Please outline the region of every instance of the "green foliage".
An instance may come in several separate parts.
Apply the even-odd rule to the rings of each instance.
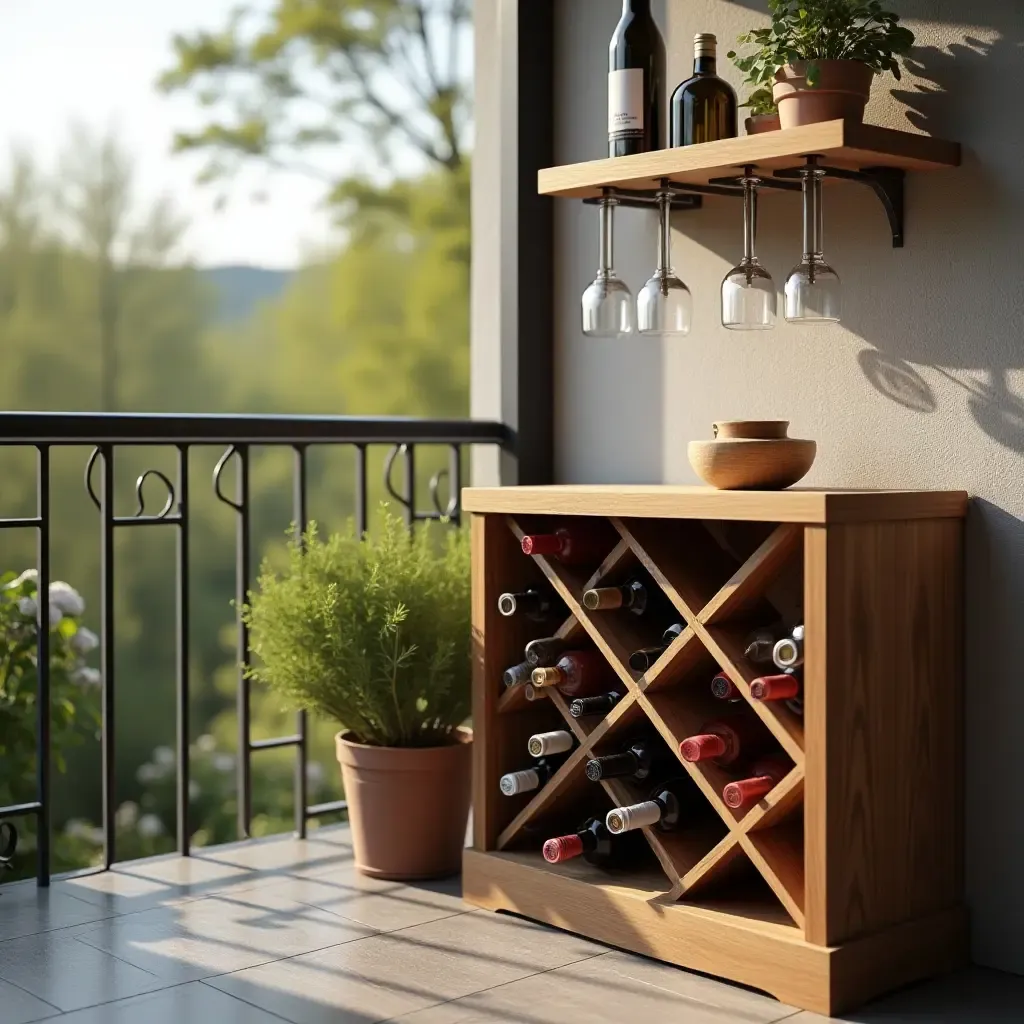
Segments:
[[[313,526],[306,537],[306,550],[292,542],[287,569],[279,575],[266,566],[243,614],[250,629],[250,647],[261,663],[251,672],[294,704],[340,722],[358,741],[374,745],[400,747],[445,745],[469,713],[470,638],[469,545],[465,532],[452,530],[440,545],[427,529],[410,537],[401,520],[384,509],[381,532],[361,539],[352,527],[321,542]]]
[[[232,173],[246,158],[259,157],[272,165],[310,171],[334,186],[342,179],[329,168],[333,153],[340,144],[371,145],[386,164],[397,145],[417,151],[433,166],[456,172],[464,163],[471,91],[466,76],[471,15],[469,0],[275,0],[268,8],[236,10],[223,30],[174,37],[176,64],[159,79],[165,91],[190,90],[211,113],[211,121],[197,132],[177,134],[176,148],[210,153],[204,176],[208,181]]]
[[[750,109],[752,116],[775,114],[779,110],[774,99],[773,92],[770,88],[764,87],[755,90],[751,93],[747,100],[741,107]]]
[[[35,798],[38,665],[37,657],[38,627],[36,570],[27,570],[20,575],[8,571],[0,579],[0,766],[0,806]],[[78,623],[85,609],[81,596],[64,582],[51,583],[48,601],[41,614],[47,622],[50,646],[51,734],[57,770],[66,770],[66,753],[98,725],[98,701],[99,671],[87,665],[86,656],[97,647],[97,636]]]
[[[914,44],[914,34],[899,24],[899,16],[884,9],[879,0],[768,0],[772,17],[770,27],[753,30],[739,38],[739,42],[754,46],[754,51],[740,58],[734,50],[727,54],[746,75],[746,82],[755,87],[766,86],[770,88],[779,68],[797,61],[809,61],[807,76],[809,86],[817,86],[820,76],[819,60],[849,59],[863,62],[877,74],[890,70],[898,81],[902,75],[898,58],[907,56]]]

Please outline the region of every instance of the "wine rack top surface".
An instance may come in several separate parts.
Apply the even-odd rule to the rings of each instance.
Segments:
[[[628,517],[713,519],[807,523],[829,523],[964,517],[968,498],[966,491],[896,491],[796,489],[781,491],[724,491],[706,487],[671,485],[554,485],[463,489],[462,506],[465,511],[480,513],[623,516]]]
[[[622,157],[604,159],[543,169],[538,172],[538,193],[565,197],[588,198],[600,196],[602,187],[644,190],[656,189],[662,177],[689,184],[706,184],[712,179],[737,174],[746,164],[769,170],[799,166],[806,155],[820,155],[828,165],[854,169],[885,167],[916,171],[927,171],[959,166],[961,159],[960,144],[926,136],[872,125],[856,124],[837,120],[795,128]]]

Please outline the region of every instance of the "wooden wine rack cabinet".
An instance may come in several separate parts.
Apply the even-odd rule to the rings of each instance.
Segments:
[[[464,897],[480,907],[517,913],[618,947],[763,989],[785,1002],[822,1013],[843,1012],[886,990],[954,967],[966,961],[967,923],[962,898],[962,532],[967,496],[962,492],[718,492],[701,487],[552,487],[466,489],[462,506],[472,514],[474,670],[474,840],[464,859]],[[592,751],[610,751],[647,719],[672,749],[723,708],[709,695],[709,679],[719,668],[728,673],[793,766],[777,787],[747,813],[731,811],[720,795],[729,776],[713,765],[679,763],[710,805],[706,822],[673,834],[644,829],[651,859],[633,870],[603,871],[579,860],[551,866],[541,856],[542,839],[579,828],[583,807],[598,797],[602,809],[646,797],[646,788],[618,780],[590,783],[583,766]],[[519,688],[502,693],[502,671],[519,660],[538,627],[498,614],[497,596],[548,578],[570,613],[557,633],[597,646],[625,687],[626,695],[603,720],[573,719],[561,695],[528,703]],[[642,566],[670,599],[686,629],[644,676],[629,670],[628,653],[651,642],[628,613],[586,612],[580,598],[589,585],[623,582]],[[750,701],[749,684],[760,672],[745,659],[742,640],[750,627],[781,616],[806,626],[803,718],[782,705]],[[585,571],[521,553],[520,538],[577,516],[602,517],[608,525],[607,557]],[[537,730],[569,728],[580,742],[546,787],[512,799],[499,792],[500,775],[529,765],[525,739]]]

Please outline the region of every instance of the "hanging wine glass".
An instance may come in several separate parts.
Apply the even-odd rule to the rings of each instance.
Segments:
[[[646,282],[637,299],[637,319],[640,333],[653,335],[684,336],[689,333],[692,321],[692,296],[684,282],[676,276],[671,266],[671,222],[670,217],[673,194],[666,189],[657,193],[659,213],[658,266],[653,276]]]
[[[823,219],[821,185],[825,172],[817,166],[817,157],[808,157],[807,166],[801,170],[803,201],[803,257],[801,263],[790,272],[785,285],[785,317],[788,322],[808,324],[840,322],[841,314],[841,283],[838,275],[825,261],[823,255]]]
[[[618,200],[606,191],[600,201],[600,260],[597,275],[582,295],[582,324],[584,334],[591,337],[614,337],[633,333],[633,304],[632,295],[627,285],[616,276],[613,267],[614,238],[613,233],[613,216]]]
[[[771,275],[760,264],[754,252],[756,235],[757,211],[757,189],[761,179],[753,175],[752,167],[746,167],[743,179],[744,252],[740,263],[725,276],[721,289],[721,311],[723,327],[734,330],[766,330],[775,327],[777,308],[776,288]]]

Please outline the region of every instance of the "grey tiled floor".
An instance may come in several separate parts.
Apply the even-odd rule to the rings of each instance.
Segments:
[[[599,1024],[649,1020],[664,1024],[823,1024],[827,1019],[780,1004],[767,996],[597,945],[586,940],[516,919],[472,910],[460,900],[458,880],[416,887],[370,880],[353,872],[347,829],[321,831],[305,842],[287,838],[205,851],[190,859],[168,858],[122,865],[114,872],[56,882],[48,892],[23,883],[0,889],[0,1024],[18,1024],[60,1018],[70,1024],[266,1024],[364,1024],[392,1019],[412,1024]],[[973,970],[893,995],[847,1018],[866,1024],[978,1024],[1024,1022],[1024,978]]]

